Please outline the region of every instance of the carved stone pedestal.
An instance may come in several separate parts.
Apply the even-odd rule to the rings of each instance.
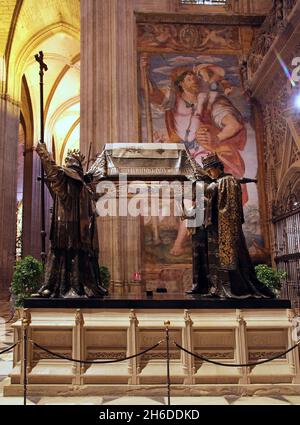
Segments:
[[[166,394],[166,360],[165,321],[169,321],[171,390],[173,395],[254,394],[258,392],[266,394],[300,394],[299,353],[297,349],[271,362],[249,367],[228,367],[201,361],[178,349],[174,341],[187,350],[224,364],[256,362],[282,353],[294,344],[292,321],[293,313],[287,306],[289,302],[274,300],[244,300],[238,309],[234,300],[217,301],[165,296],[158,294],[152,299],[133,299],[55,300],[31,300],[26,303],[32,306],[24,311],[30,320],[29,333],[30,340],[56,353],[81,360],[114,360],[132,356],[162,341],[156,348],[140,356],[119,362],[99,364],[82,364],[55,358],[30,342],[28,357],[28,395],[57,395],[62,392],[67,395],[131,394]],[[14,350],[14,368],[10,376],[12,382],[4,388],[4,395],[18,395],[22,393],[22,343]],[[14,342],[21,340],[22,324],[19,320],[14,325]],[[48,308],[52,301],[53,308]]]

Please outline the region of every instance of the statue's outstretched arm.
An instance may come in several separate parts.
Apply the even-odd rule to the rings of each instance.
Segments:
[[[65,174],[62,167],[58,166],[53,159],[51,154],[49,153],[45,144],[38,143],[36,150],[42,162],[45,174],[46,174],[46,183],[52,195],[54,191],[54,193],[61,194],[63,181],[65,180],[64,178]]]

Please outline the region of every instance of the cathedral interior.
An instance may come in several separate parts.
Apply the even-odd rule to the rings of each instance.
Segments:
[[[28,386],[28,404],[168,404],[163,368],[166,360],[163,345],[153,354],[111,365],[69,363],[43,351],[41,345],[65,357],[87,360],[121,359],[147,349],[161,339],[170,320],[170,334],[185,348],[219,362],[248,363],[274,356],[278,358],[265,366],[230,368],[203,363],[171,347],[171,404],[300,404],[300,347],[285,355],[278,355],[293,346],[300,322],[300,0],[0,0],[0,404],[23,404],[24,381]],[[127,216],[110,215],[97,217],[99,263],[109,274],[109,304],[88,299],[71,301],[44,299],[17,306],[13,297],[12,284],[17,264],[28,256],[46,263],[53,229],[50,218],[56,214],[46,165],[42,168],[37,146],[41,141],[61,171],[70,151],[80,150],[85,157],[83,168],[87,172],[104,151],[111,170],[123,161],[127,173],[148,181],[154,174],[172,177],[157,170],[181,156],[180,146],[184,146],[196,162],[205,155],[216,154],[225,166],[225,172],[240,180],[245,242],[255,268],[264,265],[261,273],[282,272],[275,300],[235,300],[231,306],[200,307],[183,294],[193,286],[194,254],[191,233],[184,234],[180,214],[163,214],[168,207],[163,199],[158,199],[159,213]],[[29,336],[40,345],[30,348],[24,373],[24,342],[9,352],[2,352],[24,338],[27,319]],[[186,77],[197,79],[197,96],[194,102]],[[149,155],[140,168],[141,175],[136,172],[139,155]],[[198,120],[210,136],[199,133]],[[153,153],[152,144],[158,145],[163,153]],[[164,157],[160,165],[151,165],[158,156]],[[36,59],[41,51],[45,68]],[[171,198],[171,209],[176,210],[176,201]],[[175,303],[164,307],[163,301]],[[118,187],[118,202],[122,198]]]

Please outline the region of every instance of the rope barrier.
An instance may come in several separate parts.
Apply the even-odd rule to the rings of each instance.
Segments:
[[[0,352],[0,356],[1,355],[15,348],[20,342],[19,340],[18,342],[17,342],[13,345],[11,347],[7,348],[4,350]]]
[[[168,325],[166,331],[166,338],[159,341],[154,345],[136,354],[119,359],[109,360],[84,360],[74,359],[54,352],[40,345],[32,340],[27,338],[26,331],[24,335],[24,355],[23,359],[24,363],[24,405],[26,405],[27,389],[27,352],[26,341],[28,340],[32,345],[53,356],[65,360],[82,364],[107,364],[120,362],[138,357],[158,347],[163,341],[167,342],[167,360],[169,361],[168,336]],[[227,367],[249,367],[259,365],[270,362],[283,356],[284,356],[295,349],[300,345],[300,340],[298,340],[296,344],[283,352],[264,360],[248,363],[234,364],[222,363],[208,358],[199,354],[193,353],[183,347],[175,341],[173,340],[174,345],[179,349],[188,354],[203,361],[217,365]],[[168,377],[167,381],[168,393],[168,404],[170,404],[170,384],[169,363],[168,364],[167,373]],[[1,355],[14,349],[22,341],[17,341],[16,343],[0,352]]]
[[[228,367],[249,367],[258,365],[270,362],[283,356],[290,352],[299,346],[300,342],[300,339],[296,344],[284,352],[280,353],[277,355],[261,361],[242,364],[228,364],[215,361],[207,358],[207,357],[197,354],[193,353],[176,343],[176,341],[173,341],[176,347],[190,355],[212,364]]]
[[[53,356],[65,360],[82,364],[107,364],[120,362],[138,357],[158,347],[164,340],[167,344],[167,376],[168,398],[168,404],[170,404],[170,381],[169,360],[168,337],[168,324],[166,321],[166,337],[158,342],[154,345],[136,354],[119,359],[109,360],[84,360],[74,359],[54,352],[40,345],[27,337],[26,328],[24,328],[24,351],[23,355],[24,383],[23,381],[24,389],[24,405],[26,405],[27,391],[27,341],[29,341],[32,345]],[[174,345],[179,349],[188,354],[203,361],[217,365],[227,367],[249,367],[259,365],[270,362],[283,356],[284,356],[295,349],[300,345],[300,340],[293,346],[283,352],[264,360],[248,363],[234,364],[222,363],[208,358],[199,354],[193,353],[183,347],[175,341],[173,340]],[[0,355],[13,350],[22,341],[17,341],[16,343],[0,352]]]
[[[121,359],[107,360],[94,360],[96,361],[88,360],[82,360],[70,358],[57,353],[55,353],[40,345],[31,340],[29,340],[33,345],[50,354],[56,357],[66,360],[78,363],[85,364],[100,364],[115,363],[120,362],[134,358],[138,357],[154,349],[160,345],[164,340],[165,339],[163,339],[151,347],[146,349],[141,352]]]

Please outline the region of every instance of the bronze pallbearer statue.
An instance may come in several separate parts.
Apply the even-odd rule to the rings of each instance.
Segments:
[[[226,298],[236,298],[240,299],[253,297],[258,298],[274,298],[274,293],[258,281],[250,258],[242,228],[244,220],[242,202],[242,194],[240,182],[230,174],[225,174],[223,164],[216,154],[208,156],[202,160],[204,170],[212,180],[206,187],[205,194],[205,210],[204,227],[197,230],[193,236],[194,266],[194,285],[192,290],[187,292],[192,294],[197,293],[202,294],[206,292],[211,296]]]
[[[35,296],[50,297],[103,297],[107,291],[101,286],[98,263],[98,241],[95,217],[95,205],[94,198],[95,192],[88,176],[84,174],[82,165],[84,157],[78,150],[68,151],[64,167],[59,166],[53,161],[44,144],[39,143],[36,149],[41,159],[45,171],[48,187],[53,198],[53,211],[50,234],[50,240],[51,244],[45,271],[45,278],[43,286]]]

